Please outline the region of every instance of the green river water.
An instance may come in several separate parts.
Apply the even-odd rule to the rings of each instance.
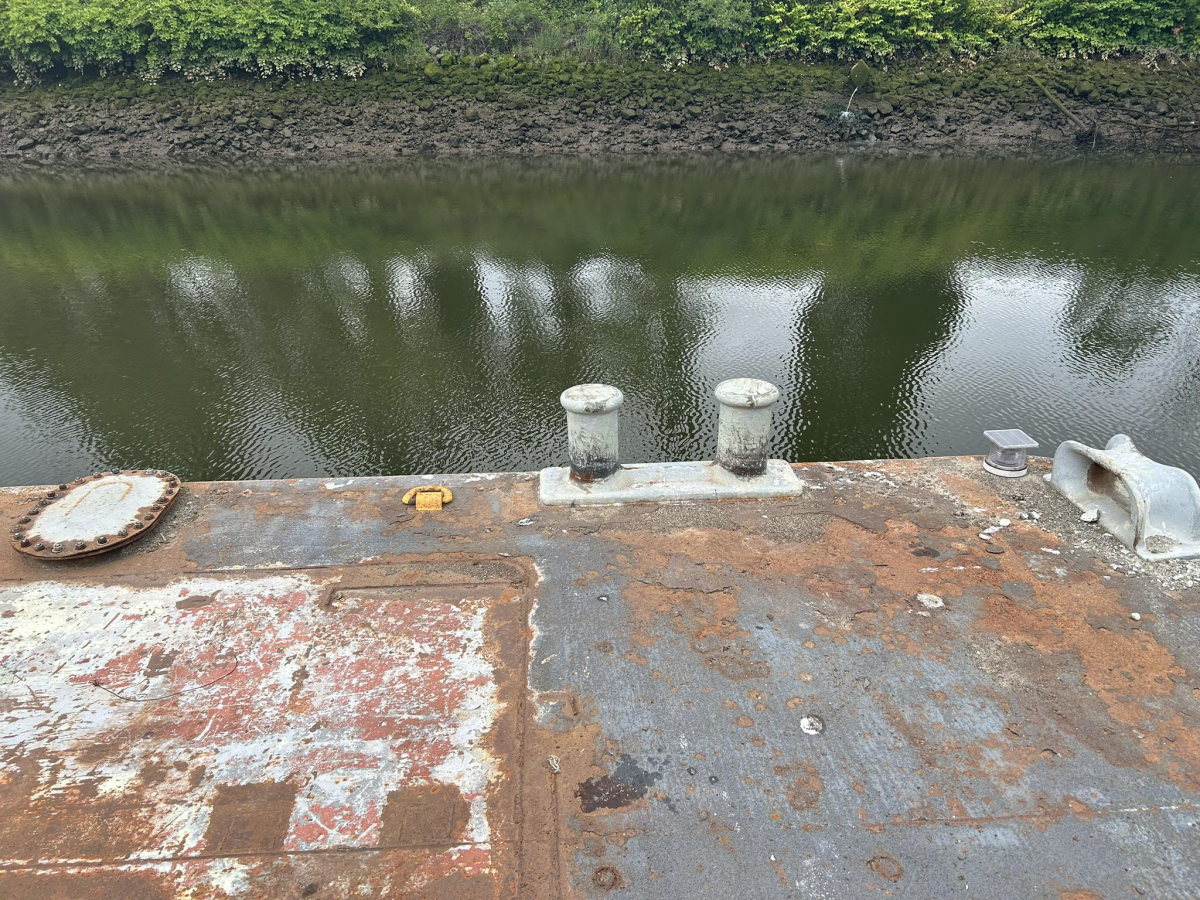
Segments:
[[[1200,168],[1164,165],[826,158],[811,160],[425,163],[386,170],[319,169],[300,172],[47,175],[0,180],[0,485],[57,482],[103,466],[165,467],[188,480],[536,469],[565,459],[565,428],[557,394],[572,383],[603,380],[623,388],[622,455],[628,461],[710,458],[715,442],[714,384],[731,375],[758,375],[781,386],[773,453],[797,461],[982,452],[986,428],[1022,427],[1049,453],[1066,437],[1099,444],[1124,430],[1150,455],[1200,474]]]

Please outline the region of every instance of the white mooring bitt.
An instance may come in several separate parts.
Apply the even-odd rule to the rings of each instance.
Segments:
[[[624,401],[623,393],[614,386],[593,383],[577,385],[567,389],[560,395],[560,402],[567,414],[568,436],[568,451],[571,479],[582,482],[589,482],[609,477],[619,469],[619,411]]]
[[[771,432],[772,408],[781,396],[778,387],[766,381],[750,378],[737,378],[724,381],[717,385],[714,394],[720,406],[719,416],[716,463],[737,475],[750,476],[761,475],[766,469],[768,458],[768,444]]]
[[[639,502],[669,502],[732,499],[762,499],[800,495],[802,483],[786,461],[767,458],[772,408],[781,395],[775,385],[755,379],[739,378],[720,383],[714,393],[720,405],[717,461],[649,463],[623,466],[619,463],[617,417],[623,397],[617,388],[604,385],[581,385],[565,390],[560,399],[567,412],[570,467],[545,468],[540,472],[539,497],[546,505],[606,505]]]

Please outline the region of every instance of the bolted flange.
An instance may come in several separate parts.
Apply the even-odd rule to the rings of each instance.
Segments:
[[[12,533],[12,547],[20,553],[45,559],[65,560],[112,550],[140,537],[158,521],[178,496],[178,479],[168,473],[157,471],[151,476],[139,471],[119,469],[95,474],[45,491],[34,507],[19,517]]]

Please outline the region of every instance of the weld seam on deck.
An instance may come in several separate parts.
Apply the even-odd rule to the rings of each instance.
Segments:
[[[517,716],[519,735],[517,741],[519,756],[514,768],[513,778],[515,789],[513,804],[514,826],[516,833],[515,843],[517,859],[515,867],[519,891],[525,875],[524,855],[526,820],[525,798],[526,768],[524,764],[527,749],[528,719],[532,708],[528,689],[521,689],[519,693]],[[525,590],[520,598],[522,613],[522,625],[525,632],[524,652],[522,656],[521,675],[521,684],[527,686],[529,682],[533,651],[533,636],[530,629],[536,602],[533,590]],[[561,896],[560,879],[556,877],[555,896]],[[555,823],[557,828],[558,812],[555,808]]]
[[[355,562],[351,563],[335,563],[307,566],[270,567],[264,566],[218,569],[204,569],[190,570],[167,576],[121,572],[110,573],[132,588],[145,585],[165,587],[178,580],[216,575],[241,575],[245,576],[268,575],[298,571],[310,572],[324,569],[337,570],[361,566],[365,568],[382,568],[398,565],[394,563]],[[386,588],[390,589],[411,587],[456,588],[460,587],[469,588],[504,586],[523,587],[530,583],[527,579],[506,581],[452,582],[437,582],[419,581],[392,585],[366,584],[352,584],[339,585],[344,589]],[[54,571],[44,579],[16,578],[10,579],[0,578],[0,585],[12,584],[25,585],[43,580],[58,583],[97,583],[96,572],[79,573],[76,578]],[[511,561],[523,558],[523,554],[519,556],[501,556],[495,554],[477,558],[488,561],[500,559]]]
[[[511,840],[491,840],[484,842],[475,842],[387,845],[364,847],[338,847],[283,851],[253,851],[225,853],[126,858],[103,861],[58,861],[42,863],[0,863],[0,872],[39,871],[67,868],[75,869],[124,867],[167,863],[249,858],[282,858],[294,856],[304,856],[403,851],[453,850],[460,848],[487,847],[510,847],[515,843]]]
[[[964,825],[978,827],[994,824],[1002,825],[1011,821],[1049,821],[1056,822],[1068,817],[1064,814],[1051,811],[1040,813],[1020,813],[990,817],[911,818],[900,821],[855,823],[854,827],[871,830],[901,827],[917,827],[947,825]],[[1194,811],[1198,808],[1193,804],[1185,802],[1177,805],[1091,808],[1084,814],[1089,818],[1136,813],[1162,813],[1174,811]]]

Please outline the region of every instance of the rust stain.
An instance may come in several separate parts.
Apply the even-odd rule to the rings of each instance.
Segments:
[[[214,602],[215,598],[210,595],[198,595],[196,596],[189,596],[179,600],[175,604],[176,608],[182,610],[198,609],[209,605]]]
[[[657,638],[650,638],[663,620],[675,631],[687,637],[692,650],[703,657],[706,666],[732,681],[760,680],[770,676],[770,667],[760,654],[753,634],[739,623],[739,607],[734,589],[714,589],[710,583],[698,582],[696,573],[679,573],[681,577],[669,586],[659,581],[644,580],[632,583],[625,589],[624,596],[635,611],[631,638],[640,645]]]
[[[435,844],[453,845],[463,842],[466,836],[465,831],[469,819],[470,809],[457,786],[436,784],[403,787],[389,793],[382,815],[380,842],[382,846],[397,846]]]
[[[819,803],[825,786],[815,765],[809,762],[802,762],[794,766],[775,766],[774,773],[784,778],[797,775],[786,787],[786,796],[789,804],[795,811],[806,812],[816,808]]]
[[[204,842],[205,852],[215,854],[280,852],[284,848],[296,795],[295,785],[266,782],[255,784],[231,785],[218,785]]]
[[[904,873],[904,869],[896,859],[885,853],[872,857],[867,863],[868,868],[888,881],[898,882]]]
[[[173,879],[168,875],[151,871],[113,872],[109,871],[87,871],[83,872],[57,873],[15,872],[0,873],[0,896],[8,900],[82,900],[86,898],[120,898],[124,900],[171,900],[177,896]]]
[[[964,810],[961,804],[951,802],[951,815],[945,816],[936,814],[931,805],[927,811],[912,811],[908,817],[897,815],[888,822],[871,822],[860,816],[863,828],[874,833],[884,833],[889,827],[912,828],[947,825],[983,828],[1000,824],[1024,824],[1043,832],[1071,815],[1085,821],[1102,816],[1127,816],[1133,813],[1151,813],[1159,811],[1158,807],[1151,806],[1135,810],[1124,808],[1105,810],[1096,809],[1071,796],[1058,799],[1035,798],[1032,811],[1027,812],[992,815],[962,815],[954,810]],[[1197,807],[1187,803],[1171,805],[1167,808],[1194,811]]]
[[[145,673],[147,678],[153,678],[168,673],[177,656],[177,652],[173,651],[165,651],[161,649],[156,649],[151,655],[145,667]]]
[[[787,888],[791,887],[791,882],[787,874],[779,860],[772,853],[770,859],[772,867],[779,882],[782,887]]]
[[[1119,591],[1106,585],[1094,572],[1077,573],[1064,583],[1043,584],[1034,603],[1023,603],[996,592],[985,597],[980,627],[999,635],[1005,643],[1030,647],[1045,658],[1038,670],[1025,673],[1047,687],[1047,700],[1057,692],[1052,682],[1073,678],[1071,667],[1080,666],[1082,682],[1103,705],[1113,723],[1130,739],[1114,743],[1110,736],[1076,728],[1075,736],[1107,757],[1114,765],[1137,765],[1138,759],[1163,768],[1168,778],[1190,791],[1200,791],[1200,728],[1171,706],[1169,702],[1190,675],[1148,630],[1128,626],[1129,610],[1121,601]],[[1133,740],[1134,729],[1141,737]]]
[[[599,889],[606,891],[614,890],[624,886],[623,880],[620,873],[615,867],[609,866],[602,866],[596,868],[593,872],[591,878],[592,884]]]
[[[166,779],[168,772],[168,767],[160,763],[148,762],[141,769],[139,773],[139,777],[145,784],[150,785],[158,784],[162,782]]]

